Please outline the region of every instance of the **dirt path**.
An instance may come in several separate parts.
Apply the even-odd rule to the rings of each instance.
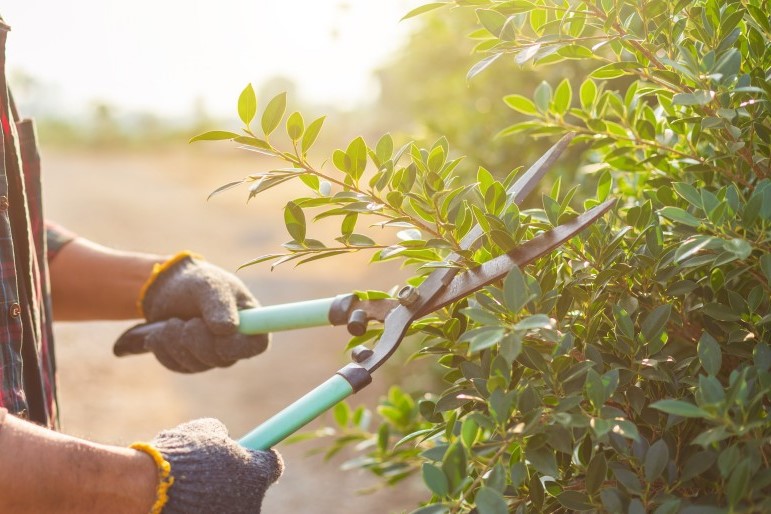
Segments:
[[[185,146],[160,152],[136,154],[79,154],[48,151],[43,154],[48,217],[95,241],[118,248],[168,253],[190,248],[229,270],[254,257],[276,251],[281,243],[289,239],[282,224],[282,207],[293,193],[285,188],[246,204],[246,189],[231,191],[206,202],[206,195],[217,187],[260,169],[251,155],[241,156],[236,150],[212,150]],[[103,442],[122,444],[152,437],[157,431],[196,417],[213,416],[223,420],[238,437],[331,375],[348,360],[342,350],[347,340],[346,331],[332,327],[275,334],[271,352],[228,369],[187,376],[167,372],[150,355],[116,360],[110,351],[113,340],[132,323],[120,322],[93,323],[61,323],[56,326],[63,426],[66,432]],[[340,460],[325,464],[319,456],[305,456],[314,443],[278,446],[288,466],[283,479],[268,492],[264,513],[398,512],[411,509],[423,495],[414,482],[365,496],[355,494],[377,482],[365,473],[338,471]],[[399,282],[400,272],[394,267],[367,268],[368,256],[359,255],[314,263],[298,268],[280,267],[271,273],[265,264],[238,273],[265,305],[326,297],[356,289],[388,289]],[[356,402],[374,406],[374,399],[388,388],[385,380],[377,380],[356,398]]]

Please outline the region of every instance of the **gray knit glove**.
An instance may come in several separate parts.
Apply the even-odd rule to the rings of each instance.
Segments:
[[[168,501],[163,509],[163,514],[237,514],[241,513],[258,514],[267,488],[280,477],[283,471],[283,463],[279,454],[274,451],[256,451],[245,449],[229,438],[227,428],[218,420],[209,418],[191,421],[161,432],[150,442],[171,465],[170,474],[174,481],[168,491]]]
[[[240,359],[252,357],[264,351],[269,343],[269,334],[245,335],[238,333],[238,310],[259,306],[257,301],[247,288],[235,275],[205,261],[187,256],[180,256],[177,260],[161,271],[148,287],[141,301],[142,309],[148,322],[166,321],[161,327],[151,332],[145,339],[145,348],[151,351],[164,366],[175,371],[186,373],[198,372],[213,368],[230,366]]]

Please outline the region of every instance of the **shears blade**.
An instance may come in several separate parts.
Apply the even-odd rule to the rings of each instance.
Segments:
[[[578,234],[592,224],[613,206],[615,199],[611,199],[581,214],[575,218],[538,235],[531,239],[517,246],[505,254],[499,256],[457,275],[444,290],[430,300],[419,313],[421,317],[462,299],[485,287],[505,277],[514,266],[523,267],[536,259],[549,253]]]

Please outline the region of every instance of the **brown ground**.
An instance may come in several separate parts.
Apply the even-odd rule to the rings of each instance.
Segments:
[[[230,271],[253,257],[278,250],[281,243],[289,239],[283,225],[282,207],[295,191],[285,185],[246,204],[246,188],[229,191],[206,202],[206,196],[218,186],[262,169],[253,155],[221,145],[207,143],[158,151],[126,154],[44,151],[47,216],[88,238],[118,248],[167,253],[190,248]],[[99,322],[91,323],[59,323],[56,327],[63,431],[106,443],[124,444],[150,438],[158,431],[196,417],[212,416],[223,420],[237,438],[330,376],[349,359],[342,351],[348,337],[343,328],[308,329],[275,334],[270,352],[227,369],[186,376],[167,371],[148,355],[117,360],[111,353],[112,342],[131,322]],[[377,481],[365,472],[339,470],[341,459],[328,463],[306,453],[317,443],[278,445],[286,463],[286,471],[279,483],[269,490],[264,506],[264,513],[313,513],[393,512],[410,511],[424,495],[415,480],[365,496],[356,492],[374,485]],[[399,282],[399,270],[389,266],[367,267],[368,256],[360,255],[313,263],[296,268],[283,266],[270,273],[269,265],[257,265],[238,273],[265,305],[331,296],[357,289],[388,289]],[[374,407],[374,399],[388,388],[386,371],[354,401]]]

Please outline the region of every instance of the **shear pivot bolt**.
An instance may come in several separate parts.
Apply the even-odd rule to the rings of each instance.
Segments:
[[[351,356],[354,362],[360,363],[364,361],[370,357],[374,352],[370,349],[362,345],[359,345],[354,348],[351,353]]]
[[[367,314],[364,310],[360,309],[355,309],[351,314],[347,324],[347,328],[350,334],[356,336],[360,336],[366,333],[368,323]]]
[[[403,305],[407,307],[414,304],[418,299],[420,295],[418,290],[414,286],[407,285],[400,289],[397,294],[398,301]]]

